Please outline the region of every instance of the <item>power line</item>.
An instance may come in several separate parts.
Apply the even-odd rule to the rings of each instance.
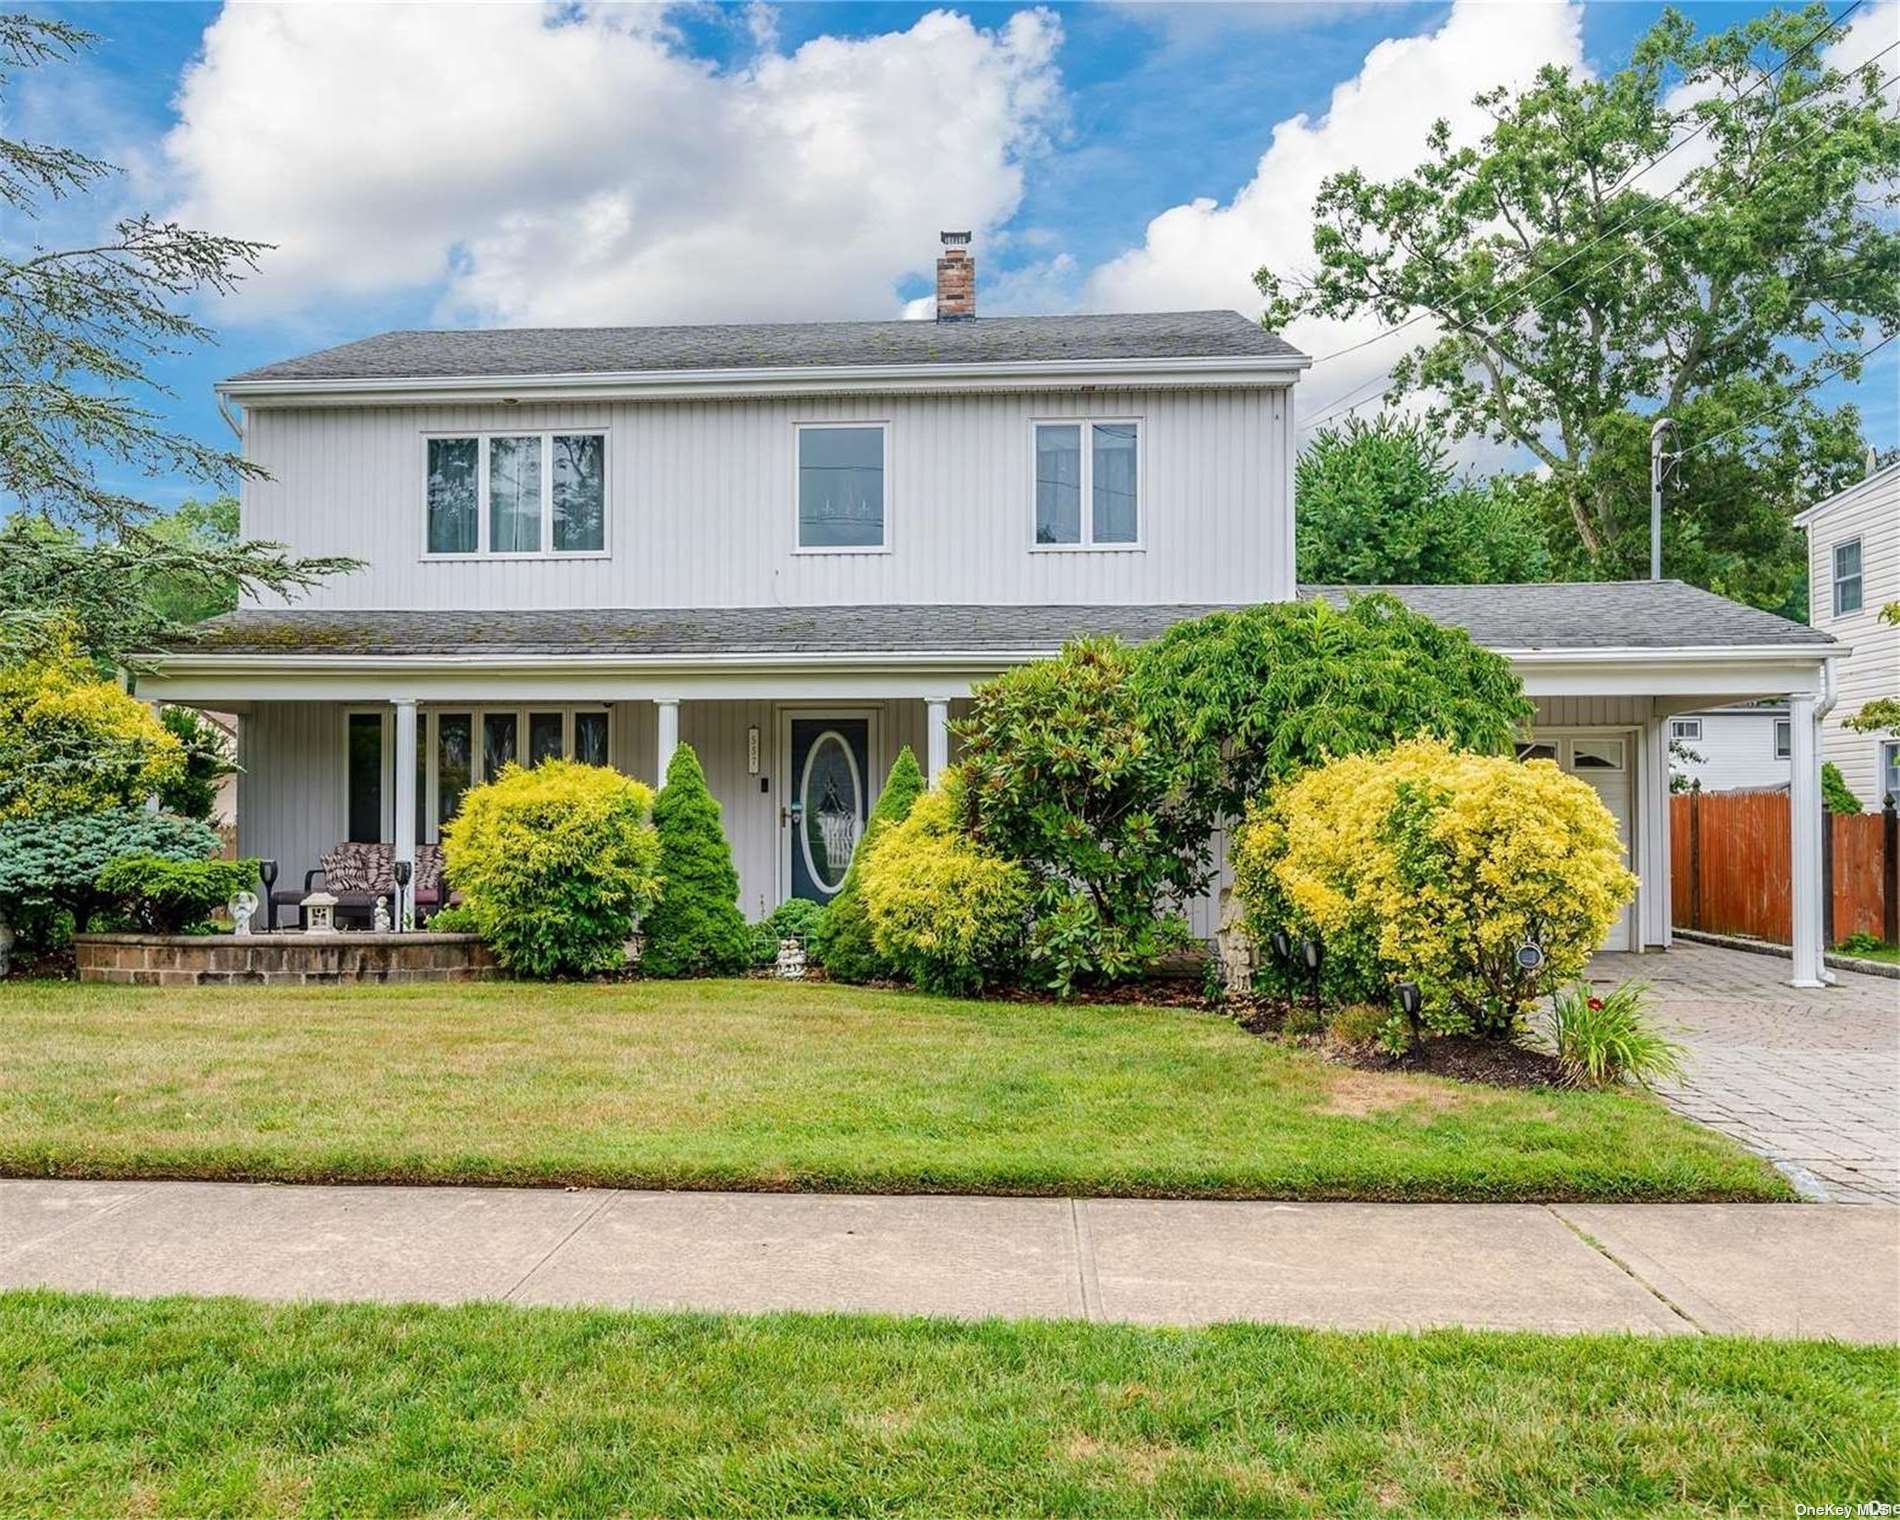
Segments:
[[[1363,402],[1384,394],[1392,386],[1391,369],[1387,368],[1383,377],[1384,381],[1377,390],[1365,395],[1358,394],[1366,388],[1360,386],[1352,395],[1352,399],[1335,404],[1323,412],[1299,425],[1302,431],[1309,430],[1343,410],[1350,410]],[[1854,73],[1877,61],[1900,46],[1899,40],[1869,56],[1854,68]],[[1790,146],[1797,148],[1822,132],[1831,129],[1834,123],[1831,119],[1820,123]],[[1437,314],[1425,312],[1396,327],[1365,341],[1369,343]],[[1613,256],[1596,272],[1601,273],[1613,267],[1642,249],[1632,248]],[[1586,274],[1564,286],[1550,299],[1555,300],[1575,289],[1588,278]],[[1501,296],[1476,319],[1481,320],[1490,315],[1515,292],[1508,292]],[[1681,206],[1673,212],[1674,221],[1679,222],[1686,218],[1693,210],[1704,209],[1699,207]],[[1446,318],[1457,328],[1475,337],[1482,337],[1467,323],[1461,322],[1454,318]],[[1878,88],[1883,90],[1900,78],[1900,71],[1880,81]],[[1351,350],[1339,350],[1332,357]],[[1570,257],[1582,252],[1580,247]],[[1545,273],[1553,272],[1560,264]]]
[[[1866,0],[1854,0],[1841,12],[1792,51],[1776,67],[1759,78],[1735,100],[1738,104],[1789,67],[1795,60],[1859,9]],[[1524,281],[1525,286],[1552,275],[1601,242],[1624,229],[1640,217],[1647,207],[1634,209],[1626,218],[1584,243],[1549,268],[1532,272]],[[1639,179],[1664,160],[1706,132],[1711,124],[1706,120],[1698,127],[1622,178],[1603,195],[1606,201]],[[1431,312],[1423,312],[1368,338],[1315,358],[1313,367],[1368,346],[1429,318]],[[1486,318],[1517,291],[1502,294],[1478,319]],[[1891,47],[1869,57],[1849,72],[1856,73],[1888,52]],[[1668,199],[1673,192],[1663,192],[1659,199]]]
[[[1763,422],[1784,412],[1810,390],[1856,361],[1866,359],[1900,336],[1900,328],[1867,348],[1838,355],[1838,362],[1816,374],[1796,390],[1795,394],[1775,407],[1770,408],[1748,420],[1702,439],[1676,453],[1675,458],[1680,460],[1724,438],[1753,428]]]

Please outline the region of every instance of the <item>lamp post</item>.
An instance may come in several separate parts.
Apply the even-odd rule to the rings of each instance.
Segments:
[[[1300,946],[1301,956],[1310,981],[1314,1015],[1316,1020],[1320,1018],[1322,1011],[1320,983],[1320,974],[1323,957],[1323,948],[1318,938],[1304,938]]]
[[[397,910],[393,929],[400,933],[408,927],[411,915],[409,886],[413,873],[413,865],[410,860],[397,858],[393,863],[393,876],[398,889],[397,896]]]
[[[1651,492],[1650,555],[1650,580],[1655,581],[1662,579],[1662,491],[1664,476],[1666,472],[1665,455],[1662,450],[1663,435],[1675,425],[1672,418],[1663,415],[1655,420],[1650,432]]]
[[[277,905],[274,898],[274,884],[278,876],[278,863],[273,859],[261,859],[258,864],[259,878],[264,890],[267,918],[267,930],[274,933],[277,928]]]

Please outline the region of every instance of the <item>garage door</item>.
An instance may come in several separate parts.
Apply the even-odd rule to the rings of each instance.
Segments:
[[[1554,759],[1564,771],[1591,783],[1617,822],[1625,867],[1629,866],[1633,815],[1632,742],[1624,737],[1567,737],[1549,736],[1519,747],[1520,759]],[[1631,949],[1631,910],[1626,910],[1599,948],[1606,950]]]

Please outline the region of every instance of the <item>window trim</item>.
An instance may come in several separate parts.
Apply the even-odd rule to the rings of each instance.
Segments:
[[[891,466],[892,444],[892,426],[889,418],[794,421],[791,454],[791,502],[792,552],[795,556],[882,555],[892,554],[894,535],[894,498]],[[875,545],[827,545],[805,546],[800,542],[800,485],[802,434],[807,431],[876,428],[880,432],[882,447],[881,465],[883,488],[882,513],[882,541]]]
[[[1670,740],[1680,742],[1701,742],[1703,738],[1703,722],[1699,717],[1689,719],[1671,719]]]
[[[1854,616],[1864,611],[1866,604],[1864,591],[1865,553],[1861,536],[1836,541],[1830,548],[1830,566],[1832,573],[1831,612],[1834,617]],[[1852,576],[1842,576],[1840,569],[1840,558],[1842,551],[1850,547],[1856,550],[1859,567]],[[1854,582],[1857,601],[1853,607],[1843,610],[1841,606],[1841,588],[1848,581]]]
[[[1792,760],[1792,718],[1778,718],[1774,720],[1772,736],[1772,758],[1776,760]],[[1784,734],[1787,738],[1784,745]]]
[[[603,424],[570,426],[469,429],[429,429],[419,433],[420,485],[420,559],[429,562],[467,562],[606,559],[612,557],[611,429]],[[533,551],[490,551],[489,459],[491,439],[536,437],[541,445],[540,540],[544,547]],[[552,438],[556,436],[598,436],[602,443],[602,548],[586,550],[558,550],[553,547],[553,480]],[[478,447],[476,484],[477,546],[474,551],[436,552],[429,549],[428,449],[431,441],[474,439]]]
[[[517,750],[526,751],[528,713],[560,712],[562,719],[562,758],[573,758],[576,714],[597,712],[607,715],[607,768],[619,770],[614,758],[616,725],[611,701],[491,703],[444,701],[418,704],[420,745],[422,720],[427,720],[428,743],[422,746],[425,758],[421,803],[427,828],[415,839],[417,844],[440,842],[439,795],[440,742],[438,721],[440,714],[469,715],[471,720],[470,788],[486,782],[482,724],[487,713],[511,713],[517,718]],[[348,830],[350,776],[348,747],[350,720],[353,716],[377,715],[381,718],[382,821],[383,843],[393,843],[395,778],[394,705],[346,705],[341,721],[340,784],[343,829]]]
[[[1075,416],[1037,416],[1028,420],[1028,535],[1030,552],[1038,554],[1105,554],[1145,552],[1146,545],[1146,515],[1148,455],[1145,437],[1145,418],[1139,416],[1090,414]],[[1082,430],[1080,494],[1082,539],[1075,543],[1044,544],[1037,541],[1037,431],[1043,426],[1076,426]],[[1091,429],[1097,425],[1134,427],[1137,453],[1136,490],[1136,537],[1130,542],[1097,543],[1093,541],[1093,453]]]
[[[1882,739],[1877,742],[1876,755],[1876,777],[1875,788],[1879,796],[1877,807],[1883,810],[1888,796],[1888,773],[1890,768],[1900,771],[1900,739]],[[1894,792],[1896,805],[1900,807],[1900,786]]]

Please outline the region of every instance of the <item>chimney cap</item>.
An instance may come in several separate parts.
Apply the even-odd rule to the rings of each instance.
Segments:
[[[969,245],[972,240],[972,231],[940,231],[940,240],[945,247],[960,247]]]

